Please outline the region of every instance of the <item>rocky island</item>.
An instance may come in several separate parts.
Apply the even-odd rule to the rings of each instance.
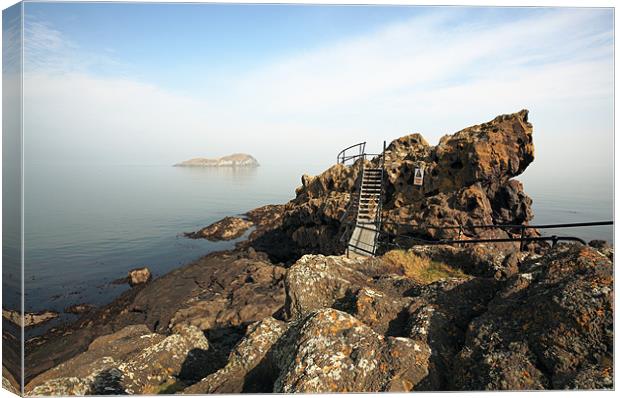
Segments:
[[[613,389],[613,249],[599,242],[588,245],[560,243],[554,246],[532,241],[522,246],[514,242],[449,245],[420,245],[406,239],[383,240],[379,256],[347,259],[341,237],[346,231],[346,216],[360,167],[336,164],[317,176],[304,176],[294,198],[286,204],[267,205],[247,212],[239,221],[229,217],[198,232],[194,238],[227,239],[253,228],[247,239],[238,243],[235,249],[213,253],[158,278],[134,286],[110,304],[82,316],[78,321],[26,342],[25,392],[30,395],[194,393],[341,392],[564,389]],[[396,139],[387,147],[385,165],[387,177],[382,215],[387,229],[396,235],[432,239],[458,237],[465,239],[516,236],[519,232],[504,228],[478,229],[476,224],[526,225],[532,218],[531,200],[515,178],[534,160],[533,129],[525,109],[444,137],[432,147],[418,133]],[[428,176],[421,187],[412,185],[415,167],[424,166]],[[3,383],[16,379],[15,364],[3,364]],[[527,236],[538,236],[536,229],[528,229]],[[452,229],[433,229],[438,225],[459,227]]]
[[[215,159],[205,158],[195,158],[178,163],[173,166],[177,167],[257,167],[260,165],[253,156],[246,154],[238,153]]]

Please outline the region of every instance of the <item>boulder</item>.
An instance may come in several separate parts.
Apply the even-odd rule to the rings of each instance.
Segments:
[[[150,281],[152,276],[150,271],[147,266],[146,267],[138,268],[133,269],[128,272],[128,282],[132,287],[137,285],[144,284]]]
[[[509,279],[507,286],[489,303],[487,311],[468,325],[465,344],[455,359],[453,368],[454,388],[464,390],[599,389],[613,388],[613,264],[606,256],[589,247],[560,244],[542,258],[529,260],[521,266],[521,272]]]
[[[333,309],[323,309],[308,314],[280,340],[275,353],[278,375],[274,382],[273,391],[280,393],[363,392],[394,391],[411,391],[427,374],[428,359],[430,354],[428,347],[423,342],[400,337],[384,337],[349,314]]]
[[[285,311],[288,319],[297,319],[309,312],[317,309],[328,308],[335,304],[337,300],[343,299],[350,288],[364,286],[370,278],[361,271],[364,260],[358,259],[349,259],[344,257],[315,255],[306,255],[297,261],[287,272],[285,281],[286,297]]]

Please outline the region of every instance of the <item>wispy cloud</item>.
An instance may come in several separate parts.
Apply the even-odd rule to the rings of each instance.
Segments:
[[[96,156],[170,162],[196,155],[218,155],[243,149],[263,159],[284,156],[286,161],[329,163],[339,148],[363,139],[379,143],[415,130],[436,142],[441,135],[500,114],[529,107],[536,127],[536,142],[541,165],[560,160],[584,147],[575,142],[584,129],[589,129],[589,156],[593,162],[611,158],[613,79],[613,34],[608,11],[546,9],[513,20],[482,16],[476,20],[451,11],[438,11],[362,35],[330,43],[314,50],[289,54],[270,61],[265,67],[225,78],[224,89],[191,97],[128,78],[100,77],[88,71],[94,62],[110,66],[118,62],[107,55],[84,54],[52,27],[37,22],[28,28],[26,48],[31,63],[27,95],[33,131],[50,130],[69,136],[82,136],[71,141],[76,152]],[[32,144],[46,150],[58,144],[44,139]]]
[[[85,73],[90,71],[94,68],[102,69],[109,68],[117,74],[124,74],[125,64],[112,56],[110,52],[91,52],[83,50],[72,40],[48,23],[26,13],[24,24],[24,72],[29,73],[37,73],[61,75],[66,75],[72,73]]]

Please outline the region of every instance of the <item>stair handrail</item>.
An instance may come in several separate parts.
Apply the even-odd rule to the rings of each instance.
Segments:
[[[337,164],[345,164],[348,160],[356,159],[361,157],[365,157],[365,150],[366,142],[362,142],[357,144],[352,145],[342,150],[337,156]],[[357,153],[353,155],[347,155],[347,151],[350,151],[356,148],[357,149]]]
[[[379,243],[379,239],[380,231],[382,227],[382,208],[383,202],[385,195],[385,158],[386,146],[386,142],[384,139],[383,146],[381,157],[381,190],[378,205],[377,213],[375,218],[375,222],[377,231],[374,241],[373,246],[373,253],[376,253],[377,248]]]

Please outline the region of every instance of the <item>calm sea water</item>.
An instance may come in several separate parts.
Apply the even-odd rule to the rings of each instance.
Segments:
[[[261,205],[286,202],[291,199],[303,173],[317,173],[326,167],[264,165],[255,169],[207,168],[182,168],[167,166],[67,166],[32,165],[26,167],[25,257],[26,311],[49,309],[61,312],[69,305],[83,302],[99,305],[109,302],[128,287],[109,283],[125,276],[130,268],[148,266],[155,275],[161,275],[212,251],[231,248],[235,242],[214,242],[186,239],[182,232],[194,231],[225,216],[240,214]],[[603,184],[588,190],[525,178],[525,189],[534,199],[535,223],[573,222],[612,219],[612,188]],[[612,240],[612,227],[595,227],[554,233],[575,234],[589,240],[595,238]],[[61,321],[73,319],[74,315],[64,315],[59,321],[47,324],[43,328],[48,328]],[[40,333],[43,329],[30,330],[29,335]]]

